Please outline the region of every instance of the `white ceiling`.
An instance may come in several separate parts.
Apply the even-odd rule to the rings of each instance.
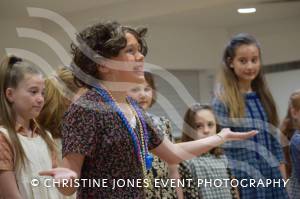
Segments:
[[[0,3],[0,17],[3,18],[15,18],[24,17],[28,16],[26,12],[26,7],[37,7],[52,10],[61,14],[75,13],[79,11],[84,10],[90,9],[95,7],[99,7],[100,8],[104,6],[113,4],[118,2],[122,2],[124,0],[90,0],[86,1],[82,0],[46,0],[1,0]]]
[[[67,49],[69,48],[70,39],[60,27],[49,21],[35,17],[29,18],[26,7],[36,7],[51,10],[61,15],[71,22],[78,29],[100,20],[117,20],[123,24],[136,25],[144,25],[151,30],[148,41],[151,51],[147,57],[150,62],[168,68],[176,69],[187,68],[210,68],[218,66],[221,52],[226,41],[232,33],[243,31],[256,33],[263,42],[263,46],[267,49],[264,55],[266,63],[274,63],[290,61],[299,59],[300,40],[297,40],[300,29],[300,2],[266,3],[261,2],[274,1],[278,0],[90,0],[86,1],[82,0],[0,0],[0,19],[2,31],[0,41],[0,53],[7,47],[25,48],[33,52],[37,52],[48,59],[54,66],[61,62],[53,51],[44,47],[40,41],[17,37],[16,32],[16,27],[32,27],[54,36],[55,39]],[[239,15],[236,10],[241,7],[257,7],[257,14]],[[181,37],[188,31],[186,38]],[[182,52],[184,52],[184,58],[182,58]]]
[[[22,18],[27,17],[26,7],[37,7],[51,10],[65,16],[81,16],[84,18],[94,18],[115,19],[119,21],[131,23],[134,22],[141,22],[149,24],[179,24],[194,25],[208,27],[221,27],[236,26],[247,23],[256,23],[293,17],[300,16],[300,1],[296,2],[276,3],[260,4],[271,0],[181,0],[128,0],[91,0],[87,1],[79,0],[53,0],[49,1],[35,0],[1,0],[0,5],[0,19]],[[257,7],[257,13],[254,15],[241,15],[237,14],[236,9],[242,7],[250,7]]]
[[[167,14],[160,16],[151,17],[143,21],[150,24],[171,24],[169,25],[181,24],[199,26],[203,28],[212,28],[233,27],[248,24],[252,24],[263,23],[289,18],[300,18],[300,2],[286,3],[265,4],[249,3],[245,3],[247,1],[242,0],[244,3],[240,3],[241,1],[208,7],[201,8],[197,8],[186,10],[176,13]],[[237,13],[237,9],[243,7],[255,7],[258,11],[254,14],[247,14],[242,15]]]

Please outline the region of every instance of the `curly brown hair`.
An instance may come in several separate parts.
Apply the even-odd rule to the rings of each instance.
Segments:
[[[126,32],[132,34],[137,40],[140,46],[140,50],[143,55],[146,56],[148,49],[145,39],[145,36],[147,32],[147,28],[134,28],[127,26],[123,26],[116,22],[112,22],[108,21],[110,22],[98,23],[86,28],[82,31],[76,36],[77,44],[73,42],[71,45],[71,52],[73,56],[73,62],[71,66],[75,75],[75,80],[78,85],[82,86],[91,87],[88,83],[88,75],[97,79],[101,79],[101,78],[97,69],[98,62],[96,61],[102,58],[110,58],[118,56],[119,52],[127,46],[127,40],[125,36]],[[80,76],[78,70],[79,69],[85,74],[83,78],[81,74]]]

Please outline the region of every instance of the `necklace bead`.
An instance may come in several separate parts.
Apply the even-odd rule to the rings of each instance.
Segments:
[[[99,86],[95,86],[94,88],[97,93],[103,98],[103,101],[113,108],[117,113],[120,118],[128,131],[130,136],[132,139],[134,145],[134,149],[137,156],[142,165],[143,173],[145,177],[147,172],[147,170],[151,169],[153,157],[148,152],[148,132],[146,126],[145,121],[140,109],[135,102],[131,98],[127,98],[126,101],[127,102],[130,109],[136,118],[139,129],[138,132],[140,132],[140,138],[139,140],[138,134],[134,130],[129,123],[129,122],[125,115],[121,110],[119,105],[110,92]]]

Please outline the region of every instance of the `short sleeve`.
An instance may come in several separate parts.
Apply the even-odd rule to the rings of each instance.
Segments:
[[[63,157],[70,153],[77,153],[86,156],[91,156],[95,150],[97,141],[96,136],[96,130],[95,125],[96,121],[95,117],[96,111],[91,108],[90,107],[78,104],[72,104],[67,112],[64,117],[62,125],[62,153]]]
[[[162,116],[158,116],[148,113],[147,114],[150,118],[155,126],[157,130],[161,131],[170,141],[174,143],[175,142],[173,137],[172,134],[172,129],[171,122],[166,118]]]
[[[10,144],[9,143],[5,136],[0,132],[0,170],[11,171],[13,171],[14,170],[13,151]]]
[[[158,129],[153,123],[151,119],[147,114],[143,113],[143,115],[145,119],[146,124],[148,132],[148,138],[149,136],[148,143],[148,150],[151,150],[159,146],[162,142],[164,138],[164,133],[158,130]]]
[[[171,122],[167,119],[165,117],[161,117],[162,122],[165,126],[166,128],[165,133],[168,138],[171,142],[175,143],[175,140],[172,134],[172,129]]]

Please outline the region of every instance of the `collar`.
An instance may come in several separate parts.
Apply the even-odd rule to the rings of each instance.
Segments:
[[[39,130],[40,130],[36,121],[35,120],[31,120],[30,123],[30,128],[32,131],[32,135],[39,134]],[[18,123],[16,123],[15,129],[17,133],[20,133],[22,135],[27,136],[25,132],[25,127]]]

